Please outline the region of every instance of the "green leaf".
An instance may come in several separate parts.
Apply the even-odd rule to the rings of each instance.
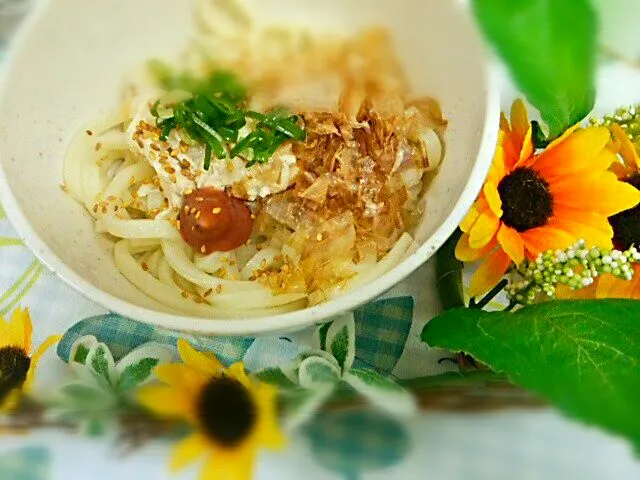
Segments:
[[[318,411],[330,397],[334,389],[334,385],[326,385],[326,386],[312,390],[301,388],[281,392],[281,401],[284,408],[284,414],[283,425],[285,430],[291,431],[296,429],[313,418]]]
[[[327,332],[326,343],[326,349],[337,361],[343,372],[347,372],[353,364],[355,357],[355,328],[354,319],[352,314],[345,314],[332,322]]]
[[[315,389],[337,383],[340,379],[340,371],[337,367],[327,360],[321,357],[314,357],[306,358],[300,365],[299,372],[299,381],[301,386],[308,389]]]
[[[597,43],[597,22],[596,15],[588,0],[473,0],[473,5],[476,17],[485,35],[505,62],[519,89],[524,93],[531,104],[538,109],[550,129],[551,139],[559,136],[564,130],[584,119],[592,109],[595,101],[595,78]]]
[[[276,367],[277,368],[269,368],[259,371],[254,374],[255,378],[261,382],[272,385],[282,388],[292,388],[297,386],[285,375],[281,369]]]
[[[462,231],[458,228],[439,250],[436,254],[435,264],[436,274],[436,287],[443,309],[446,310],[465,306],[463,290],[462,271],[463,267],[463,263],[458,260],[455,255],[456,246],[462,235]]]
[[[640,416],[636,413],[640,400],[640,302],[631,300],[592,300],[588,301],[558,301],[526,307],[514,313],[496,312],[492,313],[465,309],[451,310],[430,321],[422,331],[422,338],[428,345],[467,353],[496,371],[506,373],[511,381],[544,397],[568,415],[627,437],[640,449]]]
[[[89,353],[89,350],[86,346],[82,345],[78,345],[73,360],[74,361],[78,363],[85,364],[87,357]]]
[[[86,359],[86,364],[90,369],[99,379],[103,379],[107,384],[111,384],[113,377],[113,372],[115,367],[115,363],[108,347],[104,344],[100,343],[96,347],[91,349]]]
[[[413,414],[417,411],[416,403],[411,394],[391,379],[369,369],[354,368],[343,378],[346,382],[376,407],[389,413],[395,416],[407,416]]]
[[[127,366],[123,371],[118,380],[116,389],[121,392],[132,390],[137,386],[146,381],[152,375],[153,369],[159,364],[159,359],[155,358],[145,358],[135,363]]]

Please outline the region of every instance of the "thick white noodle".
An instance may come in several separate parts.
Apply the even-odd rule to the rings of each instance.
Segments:
[[[343,293],[350,291],[375,279],[380,277],[398,263],[412,243],[414,238],[409,234],[405,232],[388,253],[378,262],[370,268],[364,271],[351,279],[341,291]]]
[[[177,241],[181,240],[180,234],[171,224],[168,220],[153,220],[149,219],[129,220],[125,220],[119,219],[113,216],[106,216],[96,221],[96,230],[101,233],[107,232],[119,238],[134,239],[152,239],[154,240],[161,239]]]
[[[255,316],[257,317],[280,314],[296,310],[304,307],[306,303],[305,299],[290,303],[282,306],[264,309],[239,310],[237,306],[232,310],[217,308],[205,303],[197,303],[191,299],[183,297],[180,291],[162,282],[149,273],[144,271],[140,265],[128,251],[128,240],[121,240],[114,247],[114,257],[116,266],[127,279],[142,292],[157,301],[179,312],[195,316],[218,318],[239,318]]]
[[[158,279],[167,285],[179,289],[179,288],[175,281],[173,277],[173,271],[169,265],[166,259],[163,254],[160,260],[158,267]]]
[[[132,178],[136,183],[152,177],[155,173],[155,171],[148,163],[139,162],[120,170],[109,184],[104,192],[103,196],[106,198],[113,196],[122,199],[125,204],[129,201],[131,196],[128,192]]]
[[[246,264],[240,273],[240,277],[245,280],[249,280],[250,277],[253,276],[256,271],[261,268],[266,267],[272,264],[276,256],[281,255],[279,251],[271,247],[267,247],[257,252]]]
[[[216,290],[219,286],[226,291],[265,291],[266,288],[255,282],[230,280],[214,277],[199,270],[188,257],[178,242],[167,241],[163,241],[162,246],[165,256],[170,266],[181,276],[193,283],[202,287],[209,288]]]

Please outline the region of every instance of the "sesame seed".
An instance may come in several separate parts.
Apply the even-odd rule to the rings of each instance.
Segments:
[[[212,212],[215,215],[217,215],[223,210],[219,207],[217,207],[213,209]]]
[[[139,147],[140,148],[144,148],[144,144],[142,140],[140,139],[139,138],[136,142]]]
[[[190,209],[188,205],[186,205],[185,204],[184,209],[185,214],[188,214]]]
[[[171,174],[170,177],[170,181],[175,184],[177,182],[177,178],[175,174]]]
[[[204,299],[198,296],[196,296],[195,298],[194,296],[194,301],[199,304],[200,304],[204,303]]]
[[[141,266],[144,271],[148,271],[148,267],[149,268],[147,263],[143,262],[141,265]]]
[[[175,169],[171,166],[169,165],[165,165],[164,168],[165,172],[170,173],[168,174],[173,174],[175,173]]]
[[[316,237],[316,240],[319,242],[323,240],[323,236],[322,234],[318,234]]]
[[[98,204],[94,205],[93,209],[94,213],[97,213],[98,211],[98,205],[96,205]]]
[[[208,289],[205,293],[204,291],[204,295],[203,295],[205,298],[209,296],[213,291],[213,289],[209,288],[211,289]]]
[[[218,284],[216,288],[216,293],[220,293],[222,289],[222,285],[220,284]]]
[[[204,253],[202,254],[206,253],[206,246],[204,245],[202,245],[200,249],[201,253]]]
[[[256,215],[252,213],[251,215],[251,219],[254,220],[256,219]]]
[[[101,149],[102,147],[102,142],[101,144],[100,142],[95,145],[95,150],[97,151]]]
[[[180,220],[176,220],[175,225],[176,229],[179,230],[181,229],[181,224]]]
[[[189,188],[190,189],[185,190],[184,194],[187,195],[191,195],[193,193],[193,189]]]
[[[90,130],[86,130],[87,135],[92,136],[93,134],[94,133]]]
[[[190,214],[195,214],[197,210],[195,207],[192,207],[190,211]]]
[[[195,214],[195,219],[197,220],[199,219],[201,215],[201,211],[197,211],[196,216]]]
[[[108,210],[106,206],[103,206],[101,210],[103,214],[106,214]]]
[[[202,197],[196,197],[196,201],[201,202],[205,199]]]
[[[187,298],[189,298],[189,293],[183,290],[182,292],[182,296],[186,299]]]
[[[152,143],[150,148],[155,151],[160,151],[160,148],[158,144],[156,143]]]

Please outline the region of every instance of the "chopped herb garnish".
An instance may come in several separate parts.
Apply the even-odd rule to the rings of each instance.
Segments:
[[[151,107],[151,113],[156,119],[156,124],[162,131],[161,139],[165,141],[172,130],[179,129],[193,141],[203,143],[205,147],[204,169],[209,170],[212,154],[219,159],[241,155],[246,155],[248,166],[258,163],[266,163],[280,146],[289,139],[301,141],[305,139],[306,134],[298,124],[298,117],[281,110],[277,110],[264,114],[248,110],[246,89],[232,72],[217,71],[205,79],[199,79],[187,74],[176,75],[164,63],[152,62],[151,68],[161,86],[169,91],[176,90],[191,92],[191,97],[181,101],[164,105],[158,101]],[[239,131],[246,126],[248,118],[251,122],[251,131],[241,139]]]

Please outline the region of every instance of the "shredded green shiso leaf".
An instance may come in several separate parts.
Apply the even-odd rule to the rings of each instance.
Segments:
[[[212,155],[219,159],[243,155],[247,157],[247,167],[257,163],[266,163],[281,145],[290,138],[302,142],[306,137],[305,131],[300,127],[298,117],[280,109],[263,114],[247,109],[247,91],[235,74],[225,71],[217,71],[205,78],[200,79],[188,74],[176,74],[165,64],[155,61],[150,66],[152,73],[162,88],[168,91],[178,91],[187,92],[185,100],[162,104],[159,99],[153,106],[151,112],[156,119],[156,125],[163,130],[161,140],[166,140],[172,130],[179,129],[192,141],[205,144],[205,156],[204,169],[209,170]],[[250,121],[251,130],[249,134],[240,139],[240,131],[246,124]]]

